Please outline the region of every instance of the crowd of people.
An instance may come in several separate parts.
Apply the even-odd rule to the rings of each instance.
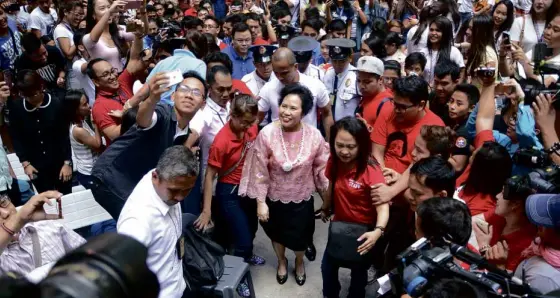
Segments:
[[[149,248],[148,265],[160,281],[160,297],[188,297],[193,295],[183,279],[181,215],[186,212],[197,216],[194,227],[252,266],[275,263],[277,283],[285,284],[291,274],[299,287],[306,283],[305,261],[321,257],[322,297],[340,297],[339,268],[351,268],[350,297],[365,297],[367,285],[396,267],[396,255],[423,236],[435,244],[451,241],[485,257],[488,261],[530,282],[530,288],[540,295],[560,290],[560,176],[560,117],[556,117],[560,67],[560,0],[426,0],[83,0],[0,0],[0,129],[2,144],[0,148],[0,273],[14,271],[23,275],[57,259],[84,242],[89,235],[114,231],[134,237]],[[42,206],[71,192],[77,183],[92,191],[96,201],[114,218],[79,234],[56,222],[40,220],[60,218],[44,212]],[[270,239],[277,259],[268,261],[254,252],[253,244],[259,225]],[[315,224],[330,221],[326,250],[318,252],[314,245]],[[443,284],[426,293],[425,297],[447,297],[465,288]],[[30,181],[16,178],[6,154],[16,153]],[[545,189],[532,183],[536,170],[548,167],[538,178],[552,185]],[[243,297],[254,295],[244,280],[236,290]],[[292,262],[286,256],[287,248],[296,254]],[[320,198],[321,209],[313,207]]]

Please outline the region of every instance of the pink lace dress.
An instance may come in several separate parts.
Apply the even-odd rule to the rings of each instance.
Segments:
[[[266,201],[269,208],[269,221],[261,224],[271,240],[279,243],[295,251],[304,251],[311,240],[315,225],[312,193],[316,190],[320,192],[325,191],[328,186],[328,181],[325,175],[325,170],[329,154],[329,146],[318,130],[314,127],[304,124],[302,130],[290,133],[282,132],[279,122],[277,121],[266,126],[258,135],[252,148],[248,150],[239,187],[239,195],[256,199],[262,202]],[[297,160],[292,166],[290,171],[285,171],[282,166],[287,162],[293,162]],[[282,133],[283,133],[288,159],[286,159],[282,143]],[[303,141],[300,157],[296,159]]]

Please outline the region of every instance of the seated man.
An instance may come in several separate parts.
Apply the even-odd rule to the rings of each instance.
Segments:
[[[82,237],[59,222],[47,220],[60,218],[58,214],[46,214],[43,208],[45,203],[50,205],[49,199],[60,199],[62,195],[55,191],[48,191],[34,196],[18,211],[6,194],[0,194],[0,274],[11,272],[22,274],[27,274],[36,268],[56,261],[70,251],[86,242]]]
[[[182,232],[182,213],[180,203],[194,187],[199,171],[197,158],[186,146],[178,145],[166,149],[159,160],[155,169],[151,170],[142,178],[129,197],[123,208],[117,224],[117,229],[119,233],[131,236],[148,247],[147,265],[158,277],[161,289],[159,297],[182,297],[186,284],[183,278],[182,253],[183,240],[181,236]]]

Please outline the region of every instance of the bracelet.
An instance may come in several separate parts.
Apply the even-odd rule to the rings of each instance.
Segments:
[[[381,236],[383,236],[385,232],[385,227],[380,226],[376,226],[374,229],[374,230],[379,229],[381,232]]]
[[[4,231],[10,235],[13,236],[15,235],[15,232],[9,228],[5,225],[5,222],[2,222],[1,226]]]
[[[24,169],[32,164],[29,163],[23,167]]]
[[[490,249],[490,245],[486,244],[482,246],[479,250],[480,253],[484,253],[485,252],[489,249]]]
[[[560,149],[560,142],[555,142],[549,149],[545,149],[544,151],[549,154],[553,154],[554,153],[558,155],[560,155],[559,153]]]

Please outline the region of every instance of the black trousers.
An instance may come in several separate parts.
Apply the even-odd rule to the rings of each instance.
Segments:
[[[58,165],[55,166],[51,165],[42,167],[36,167],[38,173],[36,173],[36,178],[32,182],[36,188],[39,193],[51,190],[56,190],[63,194],[67,194],[71,193],[72,189],[72,179],[64,183],[60,178],[60,172],[62,168],[63,162],[61,162],[59,167]],[[30,163],[33,165],[33,162]]]
[[[113,219],[118,220],[121,211],[125,204],[126,198],[122,198],[116,194],[100,180],[94,177],[91,189],[93,195],[95,199],[113,218]]]

